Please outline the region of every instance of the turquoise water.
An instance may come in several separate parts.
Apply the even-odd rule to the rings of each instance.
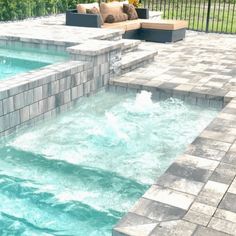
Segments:
[[[50,121],[45,122],[4,142],[0,147],[0,235],[30,235],[69,235],[90,236],[111,235],[112,226],[119,220],[145,191],[170,164],[177,155],[183,152],[186,147],[216,115],[218,110],[188,105],[177,99],[168,99],[160,102],[150,100],[150,94],[143,92],[137,96],[133,94],[117,94],[102,92],[95,96],[81,99],[76,108]]]
[[[64,53],[59,53],[55,51],[51,50],[45,50],[26,48],[15,47],[11,47],[7,46],[9,47],[0,47],[0,80],[2,80],[21,73],[30,71],[47,65],[66,60],[68,57],[68,55]]]

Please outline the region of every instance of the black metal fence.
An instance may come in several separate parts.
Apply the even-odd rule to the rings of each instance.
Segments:
[[[143,5],[151,10],[163,12],[163,18],[170,19],[179,19],[188,20],[189,24],[189,29],[208,32],[228,33],[235,34],[236,32],[236,0],[143,0]]]
[[[143,5],[151,10],[163,12],[163,18],[188,20],[189,24],[189,29],[210,32],[227,33],[236,34],[236,0],[141,0]],[[17,20],[27,18],[60,13],[65,12],[69,8],[74,8],[78,2],[83,2],[106,1],[108,0],[0,0],[0,21]]]

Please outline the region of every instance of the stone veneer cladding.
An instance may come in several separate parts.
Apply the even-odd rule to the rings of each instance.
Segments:
[[[0,136],[12,133],[22,126],[32,124],[39,120],[48,118],[61,111],[68,109],[73,103],[79,97],[88,95],[93,92],[93,88],[91,86],[92,77],[89,77],[88,66],[86,63],[82,62],[69,61],[69,62],[51,65],[30,73],[26,73],[20,76],[16,76],[10,80],[2,81],[0,95]]]
[[[97,77],[97,81],[101,83],[104,81],[103,85],[108,83],[109,76],[120,75],[121,71],[121,54],[123,43],[119,41],[95,40],[89,40],[82,44],[75,46],[70,47],[66,50],[71,54],[71,58],[74,60],[84,61],[88,62],[92,65],[93,69],[94,76]]]
[[[10,37],[8,41],[0,40],[0,45],[9,45],[18,47],[27,46],[32,48],[39,47],[42,49],[53,49],[57,51],[65,51],[66,48],[69,51],[72,61],[64,62],[44,67],[38,70],[15,76],[1,82],[0,89],[0,136],[4,136],[12,133],[24,126],[30,125],[36,122],[53,116],[60,112],[68,109],[82,96],[89,96],[107,85],[111,76],[120,73],[121,50],[123,43],[115,41],[99,40],[87,40],[85,43],[74,46],[64,43],[51,45],[46,42],[40,45],[35,42],[18,41]]]

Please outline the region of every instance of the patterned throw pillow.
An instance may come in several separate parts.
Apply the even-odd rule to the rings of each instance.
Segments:
[[[115,17],[112,15],[108,15],[106,18],[106,23],[114,23],[115,21]]]
[[[138,19],[138,15],[136,10],[134,6],[131,4],[124,4],[123,7],[123,11],[128,15],[128,19],[131,20],[133,20]]]
[[[100,16],[101,24],[104,24],[104,22],[100,12],[96,7],[94,7],[90,9],[86,9],[86,13],[89,14],[98,14]]]
[[[100,11],[103,18],[104,22],[110,23],[111,17],[108,15],[112,15],[114,18],[114,22],[119,22],[128,20],[128,15],[123,12],[123,5],[122,5],[118,2],[104,3],[103,1],[100,5]],[[108,16],[108,20],[107,18]]]

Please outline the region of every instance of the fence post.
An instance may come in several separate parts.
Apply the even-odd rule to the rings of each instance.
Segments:
[[[208,34],[209,30],[209,26],[210,16],[211,4],[211,0],[208,0],[208,7],[207,12],[206,27],[206,31]]]

